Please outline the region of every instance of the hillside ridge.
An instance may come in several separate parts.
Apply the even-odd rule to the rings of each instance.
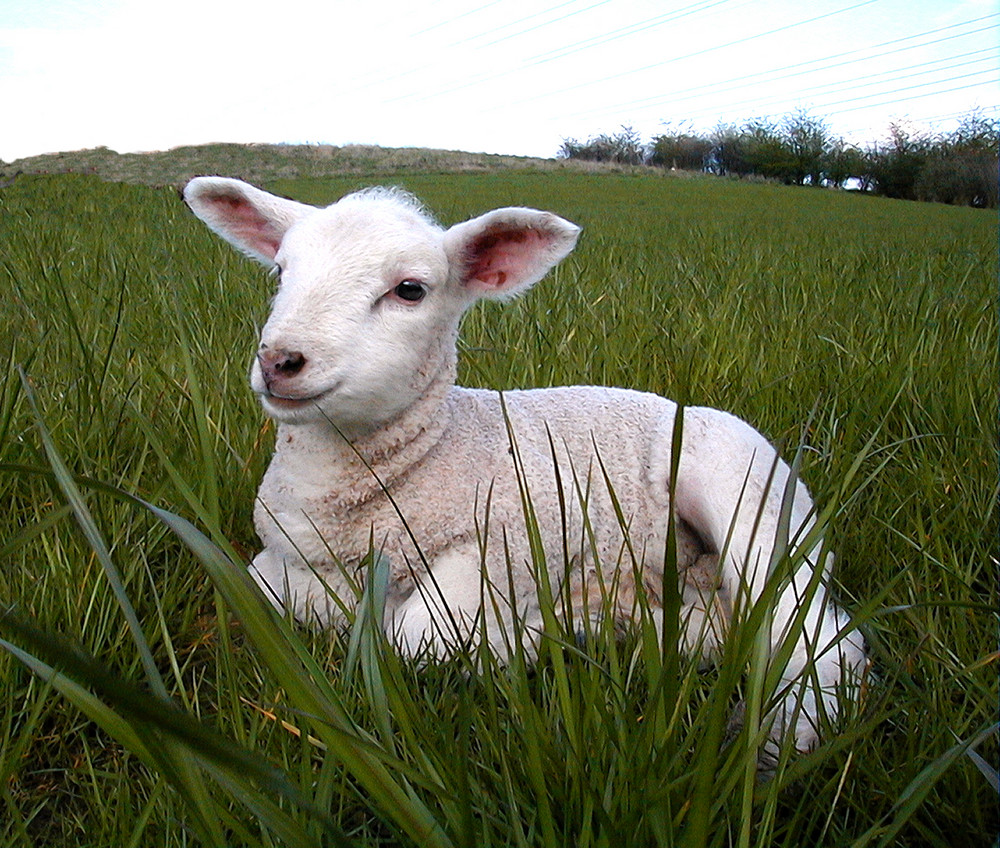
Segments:
[[[92,174],[109,181],[155,185],[178,185],[196,175],[213,174],[264,182],[279,179],[318,178],[349,174],[385,174],[412,172],[454,172],[512,170],[593,172],[648,172],[649,168],[567,160],[420,148],[387,148],[371,145],[256,144],[217,143],[176,147],[169,150],[137,153],[119,153],[107,147],[43,154],[0,164],[0,182],[13,179],[18,174],[54,174],[73,173]]]

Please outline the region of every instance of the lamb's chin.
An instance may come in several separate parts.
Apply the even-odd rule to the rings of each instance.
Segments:
[[[268,416],[281,423],[296,424],[315,422],[326,420],[326,416],[317,403],[317,398],[296,399],[280,397],[261,393],[259,398],[265,412]]]

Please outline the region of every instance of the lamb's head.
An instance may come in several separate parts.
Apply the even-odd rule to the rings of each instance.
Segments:
[[[579,229],[553,214],[525,208],[502,208],[445,230],[435,223],[412,197],[396,190],[372,189],[349,195],[327,208],[318,208],[280,198],[236,180],[202,176],[189,182],[183,196],[196,215],[226,240],[275,271],[279,284],[252,369],[251,384],[269,414],[286,423],[327,420],[351,436],[359,436],[396,418],[430,388],[454,380],[455,341],[461,316],[479,297],[506,298],[527,289],[573,249]]]

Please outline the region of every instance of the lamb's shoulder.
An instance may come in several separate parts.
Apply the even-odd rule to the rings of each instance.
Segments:
[[[662,468],[669,465],[670,450],[676,403],[658,395],[626,389],[594,386],[571,386],[508,392],[504,396],[512,432],[519,445],[530,445],[547,457],[555,456],[560,468],[580,475],[607,476],[623,499],[653,496],[666,506],[665,491],[652,491],[650,485],[652,479],[663,479]]]
[[[521,504],[513,459],[516,453],[517,475],[527,485],[535,508],[559,526],[566,505],[586,499],[591,522],[607,521],[611,535],[617,526],[611,492],[641,536],[649,536],[669,505],[669,486],[670,448],[676,404],[660,396],[633,390],[588,386],[503,391],[457,389],[452,392],[456,410],[450,432],[456,455],[464,455],[469,474],[489,467],[503,485],[506,499]],[[557,480],[562,486],[562,505],[555,496]],[[485,449],[487,456],[475,455]]]
[[[533,422],[537,422],[568,439],[605,440],[621,444],[623,438],[631,449],[636,442],[643,442],[666,421],[671,421],[677,406],[674,402],[656,394],[628,389],[598,386],[564,386],[559,387],[511,391],[503,394],[512,419],[528,430]]]
[[[592,518],[603,516],[617,524],[608,497],[609,483],[629,518],[636,515],[645,526],[669,504],[667,490],[653,494],[650,483],[661,443],[668,450],[674,404],[656,395],[617,389],[584,387],[499,391],[454,387],[446,398],[448,422],[433,447],[388,487],[391,496],[426,550],[440,550],[456,541],[479,538],[488,519],[491,528],[524,529],[522,498],[525,487],[541,522],[557,528],[567,519],[565,509],[578,514],[580,498],[590,498]],[[582,516],[569,515],[571,523]]]

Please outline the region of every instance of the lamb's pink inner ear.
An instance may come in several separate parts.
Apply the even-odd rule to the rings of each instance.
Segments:
[[[498,225],[483,232],[469,245],[466,256],[466,267],[465,280],[468,288],[485,292],[501,292],[509,282],[516,284],[530,274],[536,264],[538,251],[544,246],[545,240],[539,230]]]
[[[242,196],[219,192],[206,198],[216,209],[219,215],[226,223],[227,228],[234,238],[253,246],[260,253],[265,254],[272,258],[276,255],[282,241],[283,233],[251,203]]]

